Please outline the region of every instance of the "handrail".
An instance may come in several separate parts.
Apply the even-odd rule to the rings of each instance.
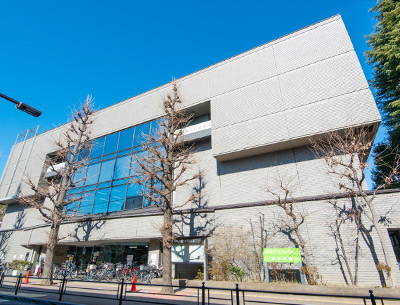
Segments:
[[[197,305],[203,305],[210,304],[210,300],[220,300],[231,301],[231,304],[244,305],[247,303],[264,304],[271,304],[267,296],[265,301],[261,300],[254,300],[246,299],[246,294],[251,293],[255,293],[263,295],[272,294],[323,297],[349,298],[354,299],[362,299],[365,305],[367,300],[370,300],[370,304],[375,305],[377,300],[381,300],[383,305],[383,300],[400,300],[398,297],[391,297],[375,296],[372,290],[367,291],[370,292],[364,296],[348,295],[340,295],[316,293],[305,293],[247,289],[240,289],[238,284],[233,288],[207,287],[203,281],[201,286],[166,285],[162,284],[134,283],[138,286],[167,287],[182,289],[193,289],[197,291],[197,295],[187,295],[175,294],[175,296],[181,296],[197,298]],[[59,294],[59,301],[62,301],[63,296],[75,296],[89,298],[97,298],[114,300],[118,300],[120,305],[130,302],[162,304],[170,304],[172,303],[158,302],[134,298],[136,299],[127,298],[128,285],[133,284],[125,282],[123,278],[120,282],[108,282],[106,284],[115,285],[116,289],[116,295],[89,295],[90,292],[97,293],[102,290],[107,291],[114,291],[109,289],[104,289],[96,287],[86,287],[72,286],[67,284],[74,283],[80,283],[91,284],[100,283],[104,284],[104,281],[92,281],[62,278],[64,279],[52,279],[54,282],[59,283],[58,291],[49,289],[30,287],[24,287],[22,272],[17,276],[4,275],[4,272],[0,272],[0,289],[13,289],[16,296],[20,290],[27,291],[54,294]],[[215,297],[210,294],[214,291],[230,291],[230,298]],[[160,294],[162,293],[142,292],[136,292],[130,296],[137,296],[145,294]],[[67,291],[67,287],[75,289],[82,289],[88,293],[85,294],[74,291]],[[14,283],[11,281],[5,281],[6,278],[16,279],[14,287],[10,286],[6,287],[6,283]],[[50,278],[37,278],[39,280]],[[288,303],[279,303],[283,305]]]

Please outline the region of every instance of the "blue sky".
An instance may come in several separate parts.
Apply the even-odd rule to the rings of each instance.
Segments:
[[[71,107],[78,104],[89,94],[93,95],[97,108],[103,108],[168,82],[174,77],[178,78],[334,15],[341,14],[367,78],[371,79],[371,67],[366,64],[363,52],[368,49],[364,37],[372,32],[375,22],[368,10],[375,5],[376,0],[349,0],[223,1],[119,1],[35,1],[1,0],[0,5],[1,16],[0,21],[0,92],[43,111],[42,117],[35,118],[15,109],[12,103],[0,98],[0,173],[4,168],[8,155],[18,133],[38,125],[43,129],[50,129],[66,122],[69,116]],[[380,130],[378,140],[383,138],[384,131]]]

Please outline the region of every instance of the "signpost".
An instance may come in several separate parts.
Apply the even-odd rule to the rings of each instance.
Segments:
[[[296,263],[299,265],[301,281],[302,284],[305,284],[304,275],[301,270],[302,266],[301,254],[299,248],[263,248],[263,259],[265,271],[265,278],[267,283],[269,283],[269,278],[268,263]]]

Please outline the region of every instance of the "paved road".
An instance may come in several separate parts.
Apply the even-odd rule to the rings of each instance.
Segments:
[[[25,302],[20,302],[13,300],[12,301],[8,300],[0,300],[0,305],[27,305],[27,303]]]
[[[116,300],[118,285],[109,283],[87,283],[68,281],[66,290],[67,294],[75,294],[74,296],[70,295],[65,295],[62,300],[66,302],[72,302],[77,304],[98,305],[111,305],[118,304],[118,300]],[[288,294],[278,294],[274,293],[262,294],[254,292],[246,292],[244,301],[241,293],[239,304],[280,304],[303,305],[363,305],[364,303],[362,299],[324,297],[308,296],[299,296]],[[160,303],[180,305],[198,305],[198,298],[201,300],[198,289],[185,289],[177,290],[173,296],[158,294],[160,288],[137,285],[138,292],[126,292],[126,300],[122,304],[151,304]],[[29,284],[22,284],[22,288],[17,295],[51,300],[58,300],[58,285],[49,286],[40,286],[38,280],[32,279]],[[236,295],[229,290],[221,290],[217,291],[210,291],[210,304],[219,304],[223,305],[232,304],[231,295],[233,298],[233,304],[236,304]],[[0,293],[13,295],[15,279],[11,279],[11,281],[5,281],[4,285],[0,289]],[[400,301],[384,301],[385,304],[395,305],[400,305]],[[9,303],[0,301],[0,305],[7,304],[20,304],[18,303]],[[206,296],[206,305],[208,301],[208,293]],[[371,304],[368,299],[366,304]]]

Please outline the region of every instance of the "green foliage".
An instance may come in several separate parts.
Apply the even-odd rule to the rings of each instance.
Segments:
[[[21,271],[30,269],[32,267],[32,263],[27,261],[19,260],[15,260],[8,264],[8,268],[13,270],[17,270]]]
[[[400,49],[400,1],[396,0],[380,0],[376,6],[370,10],[378,14],[376,17],[377,22],[374,32],[368,36],[367,43],[371,49],[366,52],[368,62],[374,66],[374,74],[371,83],[376,90],[376,95],[377,100],[385,114],[385,123],[389,126],[396,126],[400,117]]]
[[[385,178],[390,170],[387,164],[393,165],[395,154],[392,152],[397,152],[400,144],[400,0],[380,0],[377,4],[371,11],[377,14],[376,18],[377,22],[373,33],[367,37],[367,42],[370,48],[366,53],[367,58],[369,63],[374,66],[373,78],[370,82],[375,90],[375,97],[382,112],[384,117],[384,123],[388,129],[388,137],[384,143],[380,143],[374,150],[374,157],[376,166],[373,172],[373,179],[376,186],[384,184]],[[389,188],[399,187],[399,181],[395,181]]]
[[[242,281],[242,280],[245,275],[245,271],[239,267],[234,265],[230,264],[228,268],[230,275],[231,275],[236,279],[234,280],[238,280]]]

